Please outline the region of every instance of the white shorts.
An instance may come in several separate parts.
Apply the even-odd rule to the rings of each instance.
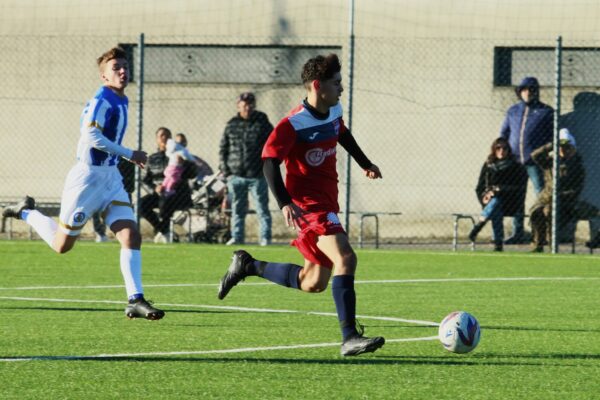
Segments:
[[[77,163],[68,173],[62,195],[59,225],[61,231],[70,236],[76,236],[80,234],[87,221],[95,212],[102,212],[107,226],[111,226],[116,220],[130,220],[135,221],[132,205],[122,183],[122,176],[116,166],[92,166],[82,163]]]

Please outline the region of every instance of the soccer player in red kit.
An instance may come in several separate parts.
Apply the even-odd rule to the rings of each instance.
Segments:
[[[299,233],[293,243],[305,258],[304,266],[255,260],[250,254],[243,250],[234,251],[232,262],[220,283],[218,298],[223,299],[235,285],[248,276],[258,276],[284,286],[298,289],[308,292],[321,292],[325,290],[333,272],[332,291],[343,338],[341,353],[345,357],[378,350],[385,342],[383,337],[366,338],[355,320],[356,304],[354,281],[357,259],[337,215],[339,211],[336,162],[337,143],[347,151],[363,169],[369,179],[383,178],[379,169],[366,157],[343,122],[339,98],[343,90],[341,83],[341,65],[336,54],[325,56],[318,56],[307,61],[303,67],[302,80],[307,92],[307,98],[275,127],[264,146],[262,156],[264,163],[263,170],[270,188],[280,207],[287,225],[296,229]],[[287,173],[285,185],[279,167],[284,161]]]

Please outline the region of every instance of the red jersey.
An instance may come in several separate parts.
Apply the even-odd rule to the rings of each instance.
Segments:
[[[263,149],[262,158],[276,158],[285,163],[286,171],[285,186],[295,204],[307,211],[326,211],[339,212],[338,197],[338,178],[336,166],[336,149],[339,135],[343,134],[348,131],[344,124],[342,117],[342,107],[339,103],[329,109],[329,114],[325,119],[315,115],[304,103],[293,109],[285,118],[280,121],[271,133]]]

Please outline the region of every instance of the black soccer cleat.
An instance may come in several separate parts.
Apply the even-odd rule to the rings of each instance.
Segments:
[[[142,297],[128,304],[125,310],[125,315],[130,319],[140,318],[144,318],[150,320],[159,320],[163,318],[165,314],[164,311],[158,309],[152,306],[152,301],[147,301]]]
[[[35,199],[29,196],[25,196],[23,200],[11,206],[6,206],[1,214],[5,218],[12,218],[21,219],[21,211],[26,210],[31,210],[35,209]]]
[[[342,343],[341,350],[341,356],[354,356],[359,355],[363,353],[373,352],[382,347],[385,343],[385,339],[382,337],[374,337],[372,338],[366,337],[361,334],[356,334],[348,338]]]
[[[227,271],[221,280],[218,291],[218,297],[221,301],[226,297],[230,290],[242,280],[249,276],[246,265],[254,261],[254,260],[250,254],[243,250],[238,250],[233,253],[232,261]]]
[[[357,332],[344,340],[341,347],[341,356],[354,356],[369,352],[373,352],[382,347],[385,343],[385,339],[382,337],[375,337],[371,338],[363,336],[364,328],[361,324],[356,321]]]

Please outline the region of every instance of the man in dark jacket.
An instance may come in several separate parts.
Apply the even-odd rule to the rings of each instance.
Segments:
[[[244,243],[244,233],[245,219],[248,208],[248,191],[252,194],[260,225],[260,245],[268,245],[271,240],[271,217],[268,207],[268,187],[262,171],[262,162],[261,157],[262,149],[273,128],[266,114],[256,110],[256,100],[253,93],[248,92],[240,94],[237,103],[238,114],[227,123],[220,145],[220,168],[227,179],[228,190],[231,196],[232,222],[232,239],[226,244],[230,245]]]
[[[168,164],[169,159],[165,153],[167,141],[173,136],[171,132],[168,128],[162,127],[156,131],[156,139],[158,151],[149,156],[142,181],[145,187],[150,193],[144,196],[140,200],[140,213],[142,217],[148,220],[153,227],[155,232],[154,243],[168,243],[169,233],[170,218],[176,210],[186,209],[192,206],[191,195],[191,190],[187,180],[196,178],[196,168],[194,163],[189,161],[184,161],[184,169],[181,180],[175,189],[175,193],[170,196],[163,196],[163,187],[161,184],[164,178],[164,171]],[[154,209],[158,208],[158,214]]]
[[[544,178],[542,170],[534,163],[531,157],[532,151],[552,141],[554,110],[539,100],[539,83],[535,77],[525,77],[515,91],[520,101],[508,109],[507,113],[500,132],[500,136],[508,140],[510,147],[518,162],[525,166],[528,175],[532,182],[536,195],[540,193],[544,186]],[[513,229],[512,236],[505,241],[506,244],[524,243],[523,214],[518,214],[513,219]]]

